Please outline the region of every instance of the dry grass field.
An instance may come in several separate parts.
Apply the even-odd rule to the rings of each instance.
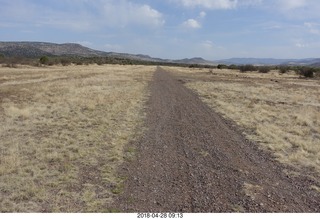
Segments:
[[[240,127],[244,128],[247,137],[257,142],[264,148],[273,152],[279,161],[299,168],[300,170],[320,174],[320,80],[300,78],[292,72],[285,74],[280,74],[276,71],[265,74],[255,72],[249,73],[241,73],[234,70],[220,70],[216,69],[211,71],[198,69],[176,68],[168,68],[186,82],[186,86],[192,89],[200,95],[204,102],[227,118],[236,122]]]
[[[125,150],[124,146],[137,137],[143,130],[144,104],[148,96],[147,85],[156,67],[134,66],[114,66],[110,65],[98,66],[86,66],[52,67],[44,68],[20,67],[16,69],[0,67],[0,206],[0,212],[96,212],[113,211],[107,207],[115,195],[121,191],[121,183],[123,179],[117,177],[115,173],[117,167],[135,151],[133,147]]]

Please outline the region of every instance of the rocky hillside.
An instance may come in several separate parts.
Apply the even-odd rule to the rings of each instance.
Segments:
[[[99,56],[106,56],[108,53],[95,50],[85,47],[79,44],[69,43],[64,44],[60,44],[40,42],[0,42],[0,53],[4,55],[9,57],[13,56],[18,57],[38,57],[46,55],[51,56],[80,56],[84,57]]]
[[[213,62],[208,61],[201,58],[197,58],[177,60],[154,58],[147,55],[139,54],[118,53],[112,52],[105,52],[91,49],[83,46],[79,44],[71,43],[59,44],[43,42],[0,42],[0,54],[1,54],[7,57],[17,57],[38,58],[42,56],[67,56],[90,57],[115,57],[127,59],[131,60],[135,60],[151,62],[173,63],[192,64],[213,64]]]

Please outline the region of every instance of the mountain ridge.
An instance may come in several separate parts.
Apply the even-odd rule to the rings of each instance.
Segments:
[[[87,57],[94,56],[103,56],[109,53],[91,49],[75,43],[65,43],[61,44],[44,42],[30,42],[24,41],[26,42],[0,42],[0,53],[1,53],[7,56],[18,56],[34,58],[40,56],[48,55],[59,56],[66,55],[66,56],[70,55]]]
[[[62,44],[46,42],[36,42],[22,41],[20,42],[0,42],[0,54],[10,57],[19,57],[38,58],[42,56],[68,56],[91,57],[116,57],[142,61],[170,63],[189,64],[212,65],[224,64],[229,65],[235,64],[236,65],[244,65],[248,64],[255,65],[304,65],[318,67],[320,66],[320,58],[292,59],[257,58],[234,58],[212,61],[206,60],[200,57],[188,58],[180,59],[176,60],[168,59],[155,58],[148,55],[111,52],[100,51],[92,49],[76,43],[64,43]]]
[[[265,58],[231,58],[229,59],[225,59],[216,61],[217,63],[222,64],[229,64],[244,65],[248,64],[259,65],[310,65],[316,63],[320,61],[320,59],[316,58],[295,59],[285,59]]]

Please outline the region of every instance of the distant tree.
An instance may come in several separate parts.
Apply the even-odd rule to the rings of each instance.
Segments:
[[[319,78],[320,78],[320,68],[316,68],[314,73],[314,77]]]
[[[0,64],[5,62],[5,56],[2,54],[0,54]]]
[[[49,60],[50,59],[46,56],[42,56],[39,61],[40,61],[41,64],[48,64]]]
[[[71,62],[70,58],[66,57],[61,57],[59,61],[57,60],[58,64],[60,61],[60,63],[62,66],[66,66],[71,65],[72,62]]]
[[[252,65],[241,65],[243,66],[239,66],[240,73],[241,72],[255,71],[258,69],[254,66]]]
[[[279,68],[279,72],[283,74],[288,72],[290,69],[290,67],[288,66],[280,66]]]
[[[238,66],[234,64],[233,64],[229,66],[228,65],[228,69],[234,70],[239,69],[239,66]]]
[[[189,68],[197,68],[199,66],[196,64],[191,64],[190,63]]]
[[[302,67],[296,70],[296,71],[299,75],[309,78],[313,78],[314,76],[315,69],[314,69],[310,67]]]
[[[222,64],[220,64],[216,67],[219,69],[227,69],[228,67],[229,66]]]
[[[259,72],[262,73],[267,73],[271,71],[271,67],[267,66],[263,66],[259,67]]]

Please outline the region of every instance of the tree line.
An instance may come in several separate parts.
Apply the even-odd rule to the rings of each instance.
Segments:
[[[7,57],[0,53],[0,64],[4,67],[9,67],[13,68],[18,67],[18,65],[43,66],[49,66],[60,65],[64,66],[73,65],[88,65],[95,64],[100,65],[109,64],[132,65],[146,65],[169,66],[175,66],[204,69],[202,68],[213,69],[223,69],[238,70],[241,72],[251,72],[268,73],[273,70],[277,70],[283,74],[288,72],[293,71],[302,76],[307,78],[320,77],[320,69],[315,67],[303,66],[288,66],[284,65],[274,66],[265,66],[243,65],[230,65],[220,64],[215,66],[211,65],[197,64],[191,64],[168,62],[157,62],[141,60],[132,59],[121,57],[110,56],[104,57],[83,57],[61,56],[43,56],[39,58],[13,57]]]

